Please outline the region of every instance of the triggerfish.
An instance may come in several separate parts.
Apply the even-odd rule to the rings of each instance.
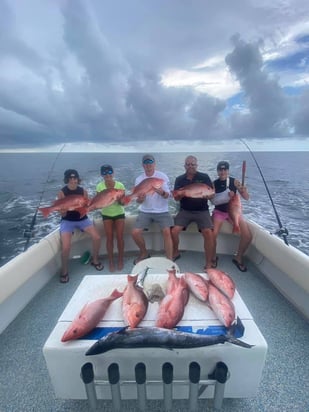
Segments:
[[[94,329],[98,324],[103,317],[104,317],[105,313],[112,302],[117,299],[124,294],[116,289],[108,297],[96,300],[85,305],[79,314],[72,322],[62,337],[60,341],[65,342],[71,340],[77,339],[85,335]]]
[[[216,336],[212,335],[202,335],[178,331],[155,327],[144,327],[142,328],[129,329],[125,328],[117,332],[112,332],[99,340],[87,350],[86,355],[94,355],[104,353],[114,349],[123,348],[128,348],[132,349],[141,348],[162,348],[171,350],[174,349],[185,349],[209,346],[229,342],[235,345],[245,348],[251,348],[253,345],[248,344],[234,337],[229,334]]]

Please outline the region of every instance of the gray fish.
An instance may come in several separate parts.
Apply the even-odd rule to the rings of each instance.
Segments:
[[[178,331],[155,327],[141,327],[139,328],[124,328],[116,332],[112,332],[106,336],[100,339],[87,350],[86,355],[94,355],[104,353],[113,349],[122,348],[152,348],[179,349],[194,348],[208,346],[228,342],[246,348],[250,348],[255,345],[250,345],[228,334],[216,336],[209,335],[202,335]]]

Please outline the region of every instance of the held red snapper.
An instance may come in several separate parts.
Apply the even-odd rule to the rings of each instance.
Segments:
[[[43,215],[45,218],[49,216],[49,214],[55,211],[61,212],[72,211],[78,211],[82,217],[86,215],[87,211],[87,207],[89,203],[89,199],[82,195],[70,195],[60,199],[56,200],[51,206],[46,207],[42,207],[38,209]]]

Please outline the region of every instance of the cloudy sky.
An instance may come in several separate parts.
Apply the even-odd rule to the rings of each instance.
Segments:
[[[15,148],[46,148],[65,144],[72,148],[80,148],[87,142],[92,148],[98,143],[116,148],[127,147],[134,148],[136,143],[157,142],[161,148],[174,143],[185,145],[201,141],[209,143],[218,141],[243,138],[273,142],[283,139],[285,145],[299,141],[309,145],[309,9],[307,0],[115,0],[0,0],[0,149]]]

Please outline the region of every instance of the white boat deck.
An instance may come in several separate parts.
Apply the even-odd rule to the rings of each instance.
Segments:
[[[220,255],[218,268],[227,271],[233,278],[239,292],[268,344],[268,351],[257,395],[249,398],[226,398],[223,402],[222,411],[296,411],[302,412],[309,409],[308,387],[309,353],[309,332],[308,323],[279,293],[265,278],[252,263],[248,262],[248,272],[242,274],[231,262],[231,256]],[[56,275],[38,294],[0,336],[0,412],[30,411],[35,412],[89,411],[88,400],[56,399],[42,351],[46,341],[70,299],[85,275],[103,275],[110,276],[106,267],[103,272],[98,272],[91,266],[82,266],[78,260],[72,260],[70,267],[70,283],[61,285]],[[204,257],[201,252],[182,252],[181,260],[176,261],[182,272],[189,271],[200,272],[204,264]],[[189,410],[187,400],[173,400],[173,410],[181,412]],[[161,400],[148,400],[147,411],[163,411],[163,405]],[[198,411],[212,410],[213,399],[199,399],[198,404]],[[132,273],[134,254],[126,254],[124,274]],[[122,404],[125,411],[138,411],[137,402],[133,400],[124,400]],[[110,400],[98,400],[98,410],[110,411],[112,407]],[[151,255],[158,256],[158,252]],[[118,277],[116,273],[111,276]]]

